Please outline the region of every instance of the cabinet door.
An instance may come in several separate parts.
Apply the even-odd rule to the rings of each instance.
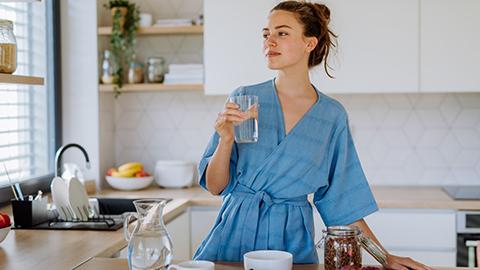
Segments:
[[[421,91],[428,92],[480,92],[480,1],[476,0],[421,0]]]
[[[189,227],[190,227],[189,213],[187,210],[165,225],[169,233],[172,241],[174,254],[173,258],[180,261],[187,260],[191,259],[190,250],[190,231]]]
[[[204,7],[205,20],[204,41],[205,90],[206,95],[226,95],[239,86],[253,84],[267,80],[273,77],[275,73],[267,68],[262,49],[263,44],[262,29],[265,25],[269,11],[275,4],[277,0],[240,0],[204,0]]]
[[[366,217],[365,220],[384,247],[393,254],[411,257],[422,262],[436,266],[455,266],[456,238],[456,218],[455,211],[451,210],[419,209],[381,209],[381,210]],[[373,257],[371,260],[367,259],[366,262],[372,261]]]
[[[215,207],[203,207],[197,206],[199,207],[191,207],[191,227],[190,225],[191,232],[191,252],[192,256],[193,256],[198,247],[206,236],[210,230],[213,226],[219,212],[219,209]]]
[[[396,92],[417,92],[419,88],[418,75],[419,65],[418,67],[419,51],[418,44],[419,38],[418,26],[419,0],[365,0],[361,1],[355,0],[327,0],[323,1],[331,10],[331,26],[334,33],[338,35],[338,50],[331,52],[329,63],[334,70],[330,72],[336,79],[331,79],[327,77],[322,64],[311,70],[311,79],[321,91],[328,93],[373,93]]]

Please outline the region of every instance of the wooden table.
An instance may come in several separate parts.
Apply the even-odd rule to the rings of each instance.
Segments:
[[[112,269],[119,270],[129,270],[128,263],[126,259],[111,258],[101,258],[95,257],[74,269],[77,270],[108,270]],[[243,270],[243,264],[239,263],[226,263],[217,262],[215,265],[215,270]],[[293,270],[324,270],[323,265],[294,265]]]
[[[113,258],[104,258],[94,257],[78,267],[74,270],[109,270],[113,269],[118,270],[129,270],[128,263],[126,259]],[[215,265],[215,270],[243,270],[243,264],[239,263],[226,263],[217,262]],[[323,265],[319,264],[311,264],[307,265],[294,265],[292,270],[324,270]],[[450,267],[452,268],[444,267],[435,268],[435,269],[442,270],[466,269],[470,269],[474,270],[479,268],[468,268]]]

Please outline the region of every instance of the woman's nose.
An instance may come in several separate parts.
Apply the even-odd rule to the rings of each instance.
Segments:
[[[270,36],[265,40],[265,43],[266,47],[276,47],[277,45],[276,41]]]

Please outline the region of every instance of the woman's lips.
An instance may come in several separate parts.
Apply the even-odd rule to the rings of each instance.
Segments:
[[[273,57],[281,55],[281,53],[272,51],[270,51],[266,53],[266,57]]]

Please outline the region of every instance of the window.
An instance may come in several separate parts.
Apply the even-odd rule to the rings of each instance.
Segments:
[[[45,85],[0,84],[0,188],[4,191],[0,193],[0,202],[5,201],[12,196],[5,191],[8,184],[8,179],[4,164],[13,182],[21,181],[23,186],[28,184],[33,179],[50,179],[54,171],[54,152],[58,144],[58,124],[59,94],[57,72],[60,52],[53,47],[59,48],[57,40],[57,30],[54,22],[56,15],[54,11],[58,8],[57,0],[47,0],[38,2],[27,3],[23,2],[0,2],[0,18],[14,21],[14,32],[17,43],[17,69],[14,74],[45,77]]]

